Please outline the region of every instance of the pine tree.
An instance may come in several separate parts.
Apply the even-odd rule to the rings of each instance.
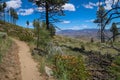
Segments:
[[[118,33],[118,29],[116,25],[116,23],[112,23],[112,25],[110,31],[112,32],[113,36],[113,43],[116,39],[116,37]]]
[[[26,21],[27,27],[27,29],[29,25],[29,21]]]
[[[53,19],[53,16],[60,15],[60,16],[63,15],[63,7],[62,7],[66,2],[67,4],[68,0],[30,0],[28,1],[35,2],[38,7],[43,7],[41,8],[45,9],[45,16],[46,20],[45,18],[46,22],[46,29],[49,30],[50,22],[50,18],[54,20],[56,19]]]
[[[19,19],[18,16],[17,12],[14,10],[13,15],[13,21],[15,25],[17,23],[15,22]]]
[[[53,24],[50,24],[50,29],[49,29],[51,37],[55,36],[56,29],[55,28]]]
[[[3,7],[4,19],[4,23],[5,21],[5,9],[7,6],[6,2],[3,3]]]
[[[5,9],[7,5],[6,2],[1,2],[0,5],[0,15],[2,21],[3,19],[5,23]]]
[[[12,24],[13,22],[13,17],[14,9],[12,8],[9,9],[10,13],[10,20]]]
[[[96,15],[97,15],[97,19],[93,22],[96,23],[97,23],[100,28],[100,34],[101,42],[104,43],[105,41],[104,26],[104,25],[107,19],[107,16],[103,17],[103,16],[105,13],[105,8],[103,6],[99,6],[99,8]]]
[[[16,13],[15,9],[11,8],[10,8],[9,12],[10,11],[11,23],[16,24],[16,22],[19,18],[17,12]]]
[[[2,15],[3,9],[2,4],[0,4],[0,20],[2,20]]]
[[[36,45],[37,49],[39,48],[39,44],[40,36],[39,37],[40,29],[40,24],[39,20],[34,20],[33,23],[35,35],[37,36],[37,47]]]

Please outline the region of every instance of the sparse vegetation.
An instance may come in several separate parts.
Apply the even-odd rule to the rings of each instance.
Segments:
[[[10,47],[12,43],[12,41],[8,38],[5,39],[2,37],[1,36],[5,35],[5,33],[1,33],[0,31],[0,64],[1,63],[3,55],[7,52]]]
[[[113,23],[110,30],[112,32],[113,36],[113,42],[115,42],[117,36],[116,36],[119,32],[118,31],[118,27],[117,29],[116,23]]]
[[[56,29],[54,28],[58,28],[52,23],[57,22],[58,22],[58,16],[63,16],[64,14],[64,10],[69,11],[76,11],[74,5],[70,3],[69,2],[68,4],[69,0],[29,0],[29,2],[31,2],[35,4],[36,5],[32,5],[32,8],[28,9],[19,9],[18,8],[19,12],[16,12],[17,8],[16,9],[12,7],[8,9],[6,1],[0,0],[0,32],[1,30],[0,37],[0,64],[1,62],[3,57],[12,44],[12,40],[8,37],[13,37],[25,42],[29,44],[33,58],[39,63],[39,70],[42,75],[54,76],[57,80],[120,80],[120,41],[116,39],[119,38],[120,33],[119,30],[118,26],[116,26],[120,24],[120,22],[117,22],[117,20],[115,20],[114,24],[112,20],[120,17],[119,7],[120,1],[118,0],[111,0],[114,2],[108,3],[111,1],[105,0],[99,0],[99,1],[95,3],[89,2],[89,5],[83,5],[83,7],[93,9],[94,7],[98,7],[96,15],[97,20],[96,18],[93,23],[97,23],[99,27],[98,33],[99,35],[98,37],[94,36],[90,36],[88,35],[89,39],[88,40],[84,40],[76,38],[72,38],[56,35],[55,36]],[[35,19],[33,22],[33,27],[35,27],[31,29],[27,26],[31,26],[31,22],[27,21],[26,22],[27,28],[21,27],[16,25],[16,21],[18,20],[19,15],[23,16],[28,15],[33,13],[34,11],[38,11],[43,14],[41,14],[41,19]],[[112,21],[113,25],[107,30],[106,29],[106,25],[110,26]],[[46,73],[46,67],[52,70],[53,74],[50,73],[49,69]],[[73,24],[69,21],[63,21],[63,23],[67,23]],[[84,31],[87,35],[92,31],[88,32],[87,31],[87,30]],[[112,9],[106,9],[106,7],[110,7]],[[89,20],[91,21],[84,21],[86,22],[90,22],[94,20]],[[11,21],[14,24],[7,23]],[[87,26],[85,25],[81,25],[86,28]],[[8,16],[7,21],[6,20],[6,15]],[[19,2],[21,7],[22,2]],[[69,7],[73,10],[69,10],[68,8]],[[38,7],[34,9],[33,7],[36,7],[37,5]],[[77,10],[80,9],[78,5]],[[80,36],[85,38],[87,36]],[[97,31],[94,33],[97,34]],[[107,5],[105,4],[109,4],[109,6]],[[69,29],[68,34],[70,35],[69,33]],[[79,26],[74,26],[77,27]],[[109,32],[108,34],[106,33]],[[112,31],[112,36],[111,34]],[[97,39],[98,41],[95,40]],[[10,21],[9,20],[10,17]]]
[[[116,56],[114,60],[113,61],[113,62],[109,68],[108,69],[108,70],[112,76],[113,76],[115,80],[120,80],[120,55],[119,55],[117,56]]]
[[[16,25],[11,24],[6,22],[5,26],[3,21],[0,21],[1,27],[0,26],[0,31],[6,32],[9,36],[15,37],[23,41],[27,41],[28,42],[33,40],[34,36],[33,30],[24,28]]]
[[[66,55],[62,55],[58,54],[54,56],[53,59],[53,63],[54,67],[53,70],[56,77],[60,80],[84,80],[88,79],[89,74],[86,70],[84,63],[81,56],[76,57],[78,56]]]
[[[111,75],[107,75],[110,73],[108,69],[108,72],[103,74],[99,69],[103,70],[101,71],[103,72],[107,71],[107,69],[111,66],[113,58],[112,59],[112,55],[113,57],[119,53],[119,52],[111,47],[112,48],[109,48],[107,47],[111,45],[106,43],[102,44],[99,42],[95,42],[93,43],[84,41],[76,40],[71,38],[67,38],[60,36],[54,36],[54,37],[51,41],[53,42],[49,44],[47,48],[48,52],[48,56],[47,54],[45,58],[44,56],[45,63],[43,63],[47,66],[51,67],[54,72],[54,74],[56,77],[56,78],[64,80],[71,80],[80,78],[80,79],[82,78],[82,80],[90,78],[92,79],[94,78],[101,79],[107,79],[111,78]],[[70,73],[75,73],[75,71],[70,69],[78,68],[77,67],[77,65],[75,66],[68,66],[69,62],[72,62],[71,58],[69,60],[69,57],[73,57],[76,59],[84,60],[82,62],[83,63],[78,66],[82,69],[80,66],[84,66],[83,72],[84,71],[85,71],[89,74],[84,74],[81,72],[78,72],[80,76],[76,76],[68,77],[68,75],[74,75]],[[98,76],[97,72],[101,73],[102,74],[104,75]],[[80,73],[82,73],[81,75],[85,77],[81,78],[80,75]],[[43,65],[41,70],[44,71]],[[119,45],[116,42],[115,46]],[[105,74],[108,77],[106,78],[105,78]],[[95,72],[91,72],[94,70],[95,68]],[[59,58],[57,57],[56,59],[56,56],[59,56]],[[88,66],[88,64],[92,64]],[[78,62],[77,64],[79,63],[81,62]],[[98,77],[93,77],[96,76],[97,76]],[[78,57],[79,56],[81,57]],[[67,58],[64,58],[65,57]],[[96,60],[97,59],[99,60]],[[92,62],[89,62],[90,61]],[[96,72],[96,75],[95,74]]]
[[[43,25],[41,25],[39,32],[39,40],[38,44],[39,44],[38,48],[38,52],[33,54],[34,59],[39,62],[39,71],[43,74],[45,75],[45,66],[46,66],[50,67],[53,71],[54,74],[53,74],[55,78],[65,80],[82,79],[80,80],[92,79],[96,79],[94,78],[101,79],[107,79],[111,78],[112,75],[114,80],[114,78],[115,78],[119,80],[119,70],[118,66],[117,68],[112,64],[117,64],[116,61],[118,61],[119,57],[118,59],[116,56],[114,60],[114,56],[118,54],[120,52],[113,48],[112,48],[110,43],[102,43],[94,41],[94,43],[91,39],[91,41],[85,41],[72,38],[70,38],[59,36],[50,37],[49,32],[50,31],[45,30],[45,28],[41,27],[45,25]],[[1,31],[7,31],[7,34],[8,32],[10,36],[13,36],[18,38],[21,40],[29,42],[30,45],[32,50],[35,48],[36,44],[36,39],[37,41],[34,31],[35,33],[35,30],[25,29],[24,28],[9,24],[9,23],[5,24],[12,27],[8,29],[7,29],[3,24],[1,29],[4,29]],[[119,48],[119,42],[116,42],[111,45],[118,46]],[[41,56],[39,54],[36,53],[45,54]],[[110,54],[110,56],[105,56],[108,54]],[[101,74],[103,75],[101,75],[97,74],[97,72]],[[12,32],[15,33],[17,34],[12,34]],[[107,76],[107,78],[104,77]],[[10,30],[11,28],[11,32]],[[88,64],[89,66],[88,68]],[[94,71],[95,69],[95,73]],[[117,73],[116,71],[117,69]],[[116,77],[117,75],[118,77]],[[1,23],[2,25],[2,22]],[[103,72],[105,73],[102,73]]]

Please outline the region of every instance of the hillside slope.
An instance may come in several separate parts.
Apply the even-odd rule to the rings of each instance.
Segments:
[[[18,56],[18,54],[15,54],[18,52],[18,48],[17,45],[7,38],[7,39],[2,40],[4,39],[1,40],[0,38],[1,42],[0,40],[0,56],[1,60],[0,65],[0,80],[21,80],[21,77],[20,64]],[[1,43],[2,42],[4,43]]]
[[[23,28],[23,27],[12,24],[6,22],[5,24],[3,21],[0,21],[0,32],[5,32],[10,36],[16,37],[20,39],[21,40],[25,41],[29,41],[33,39],[34,34],[32,30],[33,29]]]

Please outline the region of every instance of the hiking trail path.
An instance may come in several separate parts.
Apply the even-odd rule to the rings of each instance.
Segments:
[[[25,42],[14,39],[13,39],[18,46],[19,48],[19,50],[18,54],[21,68],[21,72],[22,80],[44,80],[40,75],[40,74],[37,67],[37,62],[34,61],[31,55],[29,46],[25,43]]]

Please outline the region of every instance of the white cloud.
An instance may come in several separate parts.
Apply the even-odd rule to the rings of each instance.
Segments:
[[[67,24],[72,23],[69,21],[66,20],[62,21],[62,23]]]
[[[46,11],[45,10],[45,8],[39,7],[35,9],[40,12]]]
[[[69,3],[67,3],[61,7],[63,7],[63,10],[71,11],[75,11],[76,10],[74,5]],[[46,11],[45,10],[45,8],[39,7],[34,10],[36,10],[40,12]]]
[[[63,10],[74,11],[76,10],[74,5],[69,3],[65,3],[67,4],[63,5],[64,10],[63,8]]]
[[[69,3],[67,3],[61,7],[63,7],[63,10],[71,11],[75,11],[76,10],[74,5]],[[41,12],[45,11],[45,8],[39,7],[34,10]]]
[[[20,9],[18,12],[18,14],[23,16],[30,15],[34,12],[34,9],[32,8],[28,9]]]
[[[96,4],[96,6],[99,6],[99,4],[102,5],[104,3],[102,2],[99,3],[98,1]]]
[[[113,0],[106,0],[105,3],[106,5],[103,7],[107,10],[108,10],[112,9],[112,5],[115,5],[118,1],[119,0],[114,0],[114,3]]]
[[[108,10],[112,9],[113,0],[106,0],[105,2],[106,6],[105,4],[105,9]],[[119,0],[114,0],[114,5],[117,1]]]
[[[6,2],[7,6],[7,8],[10,8],[11,7],[15,9],[20,8],[22,3],[21,0],[11,0]]]
[[[114,3],[113,0],[105,0],[105,4],[104,2],[100,2],[100,6],[101,5],[104,5],[104,7],[107,11],[108,10],[112,9],[112,5],[113,3],[116,4],[118,0],[114,0]],[[99,2],[94,3],[90,2],[87,4],[83,4],[83,8],[84,7],[88,9],[92,9],[97,6],[99,5]]]
[[[81,28],[85,29],[89,27],[85,24],[83,24],[82,23]]]
[[[107,10],[113,9],[112,8],[110,4],[107,4],[107,5],[103,7]]]
[[[84,7],[89,9],[93,9],[93,6],[92,6],[88,4],[89,5],[83,5]]]
[[[90,2],[87,4],[83,4],[83,7],[90,9],[92,9],[96,6],[98,5],[95,3]]]
[[[85,22],[92,22],[96,19],[91,19],[89,20],[85,20]]]
[[[83,8],[84,7],[88,9],[92,9],[97,6],[99,5],[99,2],[94,3],[90,2],[87,4],[83,4]],[[104,3],[102,2],[100,2],[100,6],[101,5]]]

